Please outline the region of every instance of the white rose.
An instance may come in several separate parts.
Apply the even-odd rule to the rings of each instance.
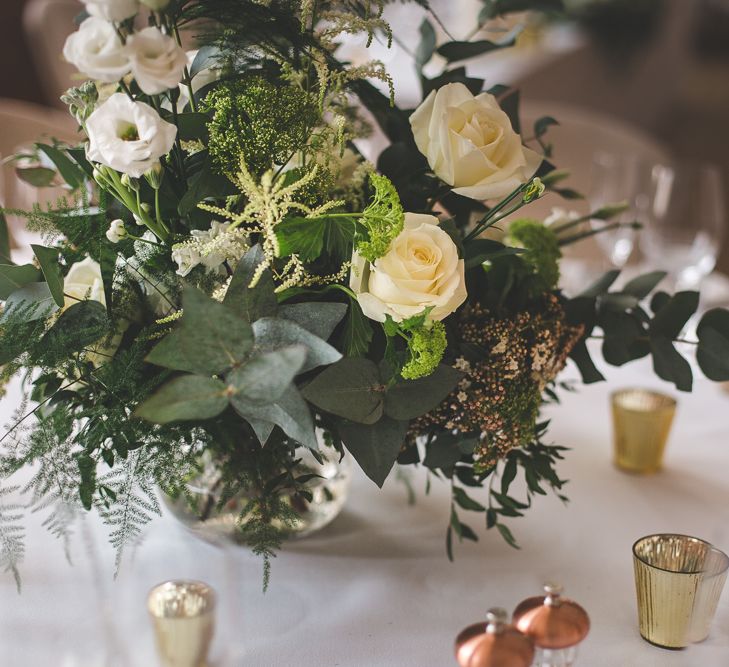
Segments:
[[[183,71],[188,62],[184,51],[171,36],[163,34],[157,27],[149,27],[131,35],[127,40],[126,49],[130,61],[132,73],[142,91],[148,95],[156,95],[178,86],[183,78]]]
[[[454,186],[453,191],[460,195],[479,200],[503,197],[531,178],[543,159],[538,154],[523,146],[519,135],[513,130],[510,120],[492,95],[485,93],[475,96],[462,83],[450,83],[431,93],[409,118],[417,147],[426,157],[433,172],[449,185]]]
[[[112,24],[102,19],[94,17],[88,17],[81,25],[78,31],[69,35],[65,43],[63,51],[64,58],[86,76],[107,83],[118,81],[130,71],[129,59],[118,35]]]
[[[147,104],[132,101],[124,93],[115,93],[92,113],[87,122],[86,127],[89,138],[88,158],[132,177],[137,178],[156,165],[161,157],[169,153],[175,141],[177,130],[174,125],[163,120],[155,110]]]
[[[406,213],[404,229],[392,243],[387,253],[372,264],[357,254],[353,255],[350,284],[365,315],[374,320],[383,322],[388,314],[397,322],[422,313],[425,308],[432,307],[429,318],[433,320],[442,320],[460,306],[466,299],[464,260],[459,259],[456,246],[450,236],[438,226],[438,219],[430,215]]]
[[[121,240],[127,236],[127,231],[125,227],[124,223],[121,219],[117,219],[112,221],[106,234],[107,239],[112,243],[117,243]]]
[[[61,313],[80,301],[89,300],[97,301],[106,307],[106,301],[100,264],[88,257],[83,260],[72,265],[64,280],[64,288],[65,300]],[[103,364],[115,353],[120,343],[125,325],[113,336],[109,342],[102,341],[86,350],[86,359],[96,366]]]
[[[120,22],[135,15],[139,8],[139,4],[138,0],[83,0],[87,11],[91,16],[114,22]]]

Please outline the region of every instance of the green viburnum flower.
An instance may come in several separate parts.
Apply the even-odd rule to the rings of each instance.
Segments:
[[[408,349],[411,355],[410,360],[406,363],[401,372],[402,377],[409,380],[417,379],[432,374],[438,366],[445,352],[447,345],[447,341],[445,325],[441,321],[437,321],[428,326],[424,326],[411,330],[411,336],[408,341]]]
[[[372,262],[386,254],[392,242],[402,231],[404,227],[405,214],[397,191],[391,181],[383,175],[372,173],[369,178],[375,191],[372,202],[364,210],[360,219],[360,223],[367,231],[367,239],[362,239],[357,242],[356,248],[361,256]]]
[[[316,102],[304,90],[283,84],[275,84],[257,75],[243,79],[223,84],[208,94],[201,106],[203,111],[213,112],[213,117],[208,125],[210,154],[215,168],[221,173],[237,173],[242,155],[245,159],[248,167],[253,174],[286,163],[291,157],[305,146],[312,129],[320,119]]]
[[[508,231],[507,242],[511,246],[524,248],[525,252],[519,256],[528,264],[531,265],[537,278],[536,290],[540,292],[548,291],[556,287],[560,279],[559,264],[561,253],[557,238],[553,231],[541,222],[533,219],[520,219],[511,223]]]

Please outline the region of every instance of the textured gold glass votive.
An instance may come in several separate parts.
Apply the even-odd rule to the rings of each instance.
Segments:
[[[652,473],[661,469],[664,451],[675,413],[676,401],[669,396],[643,389],[625,389],[612,393],[611,399],[614,429],[614,457],[615,465],[623,470],[636,473]]]
[[[148,597],[148,610],[154,623],[157,647],[161,663],[165,667],[204,667],[214,630],[215,595],[213,590],[204,583],[193,581],[171,581],[160,584],[151,590]]]
[[[673,534],[658,534],[639,539],[633,546],[633,551],[640,635],[649,642],[665,648],[682,648],[705,639],[709,631],[729,569],[729,557],[705,541],[692,537]]]

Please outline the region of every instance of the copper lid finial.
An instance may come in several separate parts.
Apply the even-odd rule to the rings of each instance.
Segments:
[[[583,608],[574,601],[561,597],[562,585],[547,582],[544,587],[546,596],[531,597],[519,604],[514,613],[513,622],[516,628],[532,639],[537,647],[548,649],[562,649],[577,645],[585,638],[589,631],[590,625],[589,617]]]

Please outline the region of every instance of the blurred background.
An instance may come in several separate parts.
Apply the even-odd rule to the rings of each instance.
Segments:
[[[521,13],[496,22],[484,37],[497,40],[510,34],[517,22],[525,26],[513,47],[468,62],[469,72],[486,79],[488,86],[498,83],[520,86],[525,117],[532,120],[547,114],[561,121],[547,136],[554,145],[554,162],[573,173],[567,185],[584,193],[588,200],[561,200],[553,194],[542,210],[545,216],[553,205],[583,214],[608,200],[629,200],[629,217],[647,217],[646,223],[655,233],[652,241],[641,246],[642,256],[666,269],[689,266],[690,271],[672,286],[694,287],[715,267],[729,275],[729,239],[725,201],[729,177],[729,0],[544,0],[540,3],[547,11],[536,16]],[[0,95],[0,154],[5,157],[40,134],[66,137],[76,131],[64,112],[58,95],[79,81],[60,55],[66,35],[75,29],[73,21],[82,6],[77,0],[3,0],[0,15]],[[399,102],[413,107],[421,100],[408,49],[419,42],[420,10],[412,4],[388,5],[387,15],[395,27],[396,43],[392,51],[377,53],[395,73]],[[458,40],[469,35],[484,4],[499,4],[499,0],[434,0],[433,5],[446,29],[435,25],[441,40],[446,41],[445,29]],[[617,235],[607,235],[585,251],[594,265],[629,266],[635,260],[638,242]],[[6,206],[27,205],[38,197],[13,180],[15,165],[4,165],[1,195]],[[657,173],[653,167],[664,164],[697,165],[690,173]],[[425,68],[435,72],[442,64],[437,58]],[[681,201],[675,196],[676,182],[681,184]],[[719,170],[704,168],[712,162]],[[344,45],[356,51],[358,44]],[[643,182],[649,171],[651,183]]]

